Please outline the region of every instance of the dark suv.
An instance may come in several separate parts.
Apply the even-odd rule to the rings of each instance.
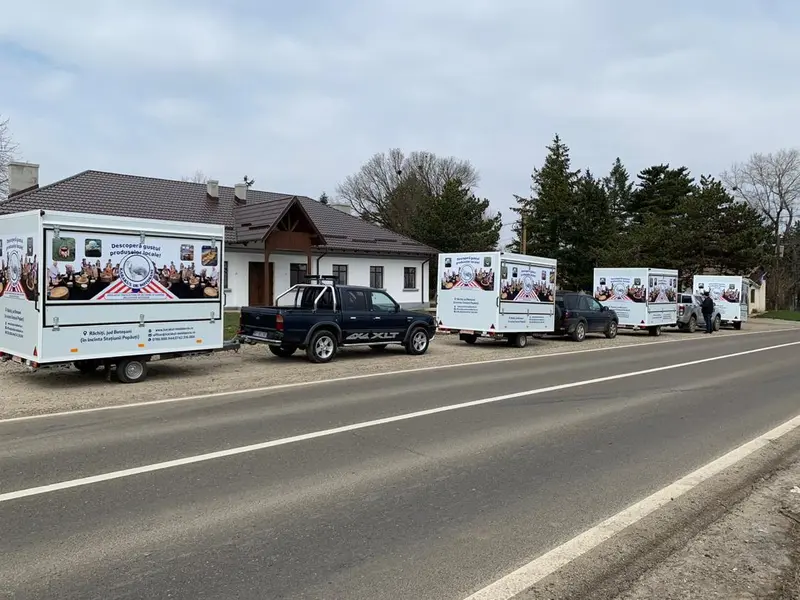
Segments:
[[[555,334],[568,336],[575,341],[583,341],[588,333],[602,333],[609,339],[616,337],[618,329],[618,317],[614,310],[604,306],[590,296],[579,292],[569,292],[563,291],[556,294]]]

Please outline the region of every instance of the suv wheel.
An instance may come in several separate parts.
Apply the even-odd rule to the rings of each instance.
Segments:
[[[577,342],[581,342],[585,339],[586,335],[586,325],[583,321],[579,321],[576,325],[571,335],[572,340]]]
[[[614,339],[617,335],[618,331],[618,327],[616,322],[612,320],[608,324],[605,333],[605,337],[609,339]]]
[[[309,360],[315,363],[325,363],[331,361],[335,355],[338,347],[337,341],[334,333],[328,330],[322,330],[316,332],[312,337],[306,349],[306,353]]]
[[[689,320],[687,328],[690,333],[695,333],[697,329],[697,320],[696,316],[692,315]]]

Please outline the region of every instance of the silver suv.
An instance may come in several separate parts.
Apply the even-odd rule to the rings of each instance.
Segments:
[[[677,299],[678,303],[678,315],[676,324],[679,330],[694,333],[700,327],[705,329],[705,319],[702,313],[701,307],[702,297],[691,294],[679,294]],[[715,306],[712,316],[714,331],[719,331],[721,323],[721,317],[720,310]]]

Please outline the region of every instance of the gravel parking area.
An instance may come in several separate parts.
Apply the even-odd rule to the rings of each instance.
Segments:
[[[511,348],[502,343],[480,342],[473,347],[458,341],[457,336],[438,335],[426,355],[419,357],[407,356],[401,347],[389,347],[384,353],[376,353],[364,348],[343,350],[331,364],[311,365],[300,351],[290,359],[275,358],[264,346],[245,347],[237,354],[231,353],[151,363],[149,380],[132,386],[106,382],[101,372],[94,376],[83,375],[73,369],[47,369],[32,373],[13,363],[0,364],[0,387],[4,390],[0,402],[0,418],[4,418],[176,397],[180,397],[355,375],[536,355],[655,342],[661,343],[702,336],[668,330],[658,339],[639,332],[621,333],[614,341],[593,335],[580,344],[556,338],[534,339],[523,349]],[[749,331],[766,331],[800,325],[791,322],[760,319],[749,322],[742,333]],[[741,335],[732,330],[722,330],[717,336]]]

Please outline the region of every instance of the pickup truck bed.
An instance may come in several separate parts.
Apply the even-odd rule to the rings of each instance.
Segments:
[[[273,354],[282,357],[292,356],[298,349],[304,350],[311,361],[319,363],[331,361],[341,346],[365,345],[380,351],[390,344],[402,344],[408,353],[414,355],[425,354],[436,329],[433,316],[402,309],[384,290],[353,286],[299,284],[277,298],[279,305],[267,307],[246,307],[241,310],[239,340],[249,344],[263,343],[268,345]],[[280,305],[281,298],[286,305]]]

